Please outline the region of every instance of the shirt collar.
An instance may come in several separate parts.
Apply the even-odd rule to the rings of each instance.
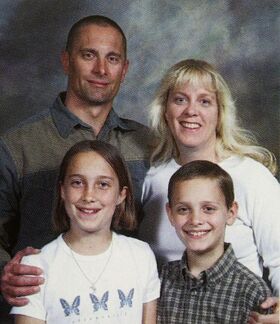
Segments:
[[[202,280],[204,284],[215,284],[219,282],[225,276],[226,276],[237,261],[233,250],[231,244],[225,242],[224,247],[224,253],[218,261],[210,268],[202,272],[197,280],[201,282]],[[189,271],[187,265],[187,256],[186,251],[181,260],[180,268],[182,276],[186,280],[190,280],[188,279],[194,280],[193,275]]]
[[[67,138],[70,134],[73,129],[79,127],[91,130],[91,126],[85,123],[81,120],[68,109],[64,104],[65,97],[67,92],[63,92],[59,94],[51,108],[51,114],[56,127],[59,133],[63,138]],[[112,108],[100,132],[101,133],[118,127],[124,130],[134,130],[126,124],[125,121],[118,116]]]

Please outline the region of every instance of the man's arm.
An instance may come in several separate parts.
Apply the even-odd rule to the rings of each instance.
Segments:
[[[26,265],[20,263],[23,256],[39,253],[41,251],[32,247],[28,247],[23,250],[18,252],[5,266],[2,273],[0,286],[0,290],[2,295],[9,304],[13,306],[24,306],[29,302],[28,298],[18,298],[16,297],[27,296],[36,293],[40,290],[39,284],[45,283],[43,277],[38,277],[42,274],[42,270],[40,268]]]
[[[40,269],[33,267],[21,265],[20,262],[23,256],[31,254],[38,253],[38,250],[28,248],[20,252],[10,261],[10,252],[16,239],[17,233],[17,229],[19,225],[19,207],[20,193],[18,176],[15,164],[4,142],[0,138],[0,272],[1,276],[0,291],[6,301],[12,305],[19,306],[26,304],[29,300],[25,299],[17,299],[14,297],[28,295],[34,293],[39,290],[39,287],[34,287],[41,283],[42,283],[42,278],[30,277],[23,275],[37,275],[43,273]]]

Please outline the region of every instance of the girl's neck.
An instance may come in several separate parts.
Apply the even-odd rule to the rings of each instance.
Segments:
[[[107,233],[100,235],[97,233],[83,233],[83,235],[80,235],[70,230],[64,234],[63,238],[67,245],[75,252],[82,255],[96,255],[102,253],[106,251],[110,245],[112,240],[112,232],[110,231]]]

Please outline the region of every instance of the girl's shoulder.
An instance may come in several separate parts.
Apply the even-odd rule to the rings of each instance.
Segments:
[[[42,247],[41,251],[37,254],[27,256],[22,259],[21,263],[34,266],[42,267],[43,265],[50,264],[55,257],[57,256],[57,252],[58,248],[62,245],[62,235],[59,236],[59,237],[47,244]]]
[[[115,240],[118,247],[123,251],[132,251],[140,256],[141,255],[153,255],[153,253],[148,243],[145,242],[138,239],[115,233]]]

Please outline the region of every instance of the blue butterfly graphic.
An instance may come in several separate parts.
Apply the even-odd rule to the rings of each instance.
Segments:
[[[100,302],[99,300],[96,296],[96,295],[89,293],[93,306],[94,312],[98,311],[98,310],[103,308],[103,309],[107,311],[108,309],[107,303],[108,301],[109,295],[109,291],[106,291],[103,295]]]
[[[74,300],[71,307],[70,303],[69,305],[68,303],[65,299],[61,298],[60,297],[60,302],[64,310],[65,316],[69,316],[71,313],[75,313],[77,315],[81,314],[78,307],[80,306],[80,296],[77,296]]]
[[[120,301],[120,308],[122,308],[127,305],[127,306],[132,307],[133,298],[134,294],[134,288],[132,288],[128,294],[127,298],[121,289],[118,289],[118,293]]]

